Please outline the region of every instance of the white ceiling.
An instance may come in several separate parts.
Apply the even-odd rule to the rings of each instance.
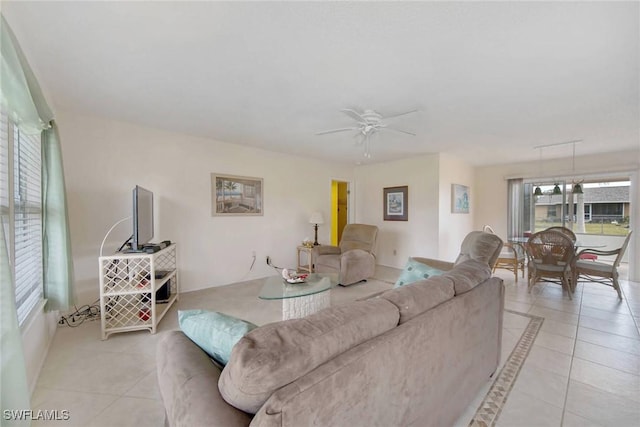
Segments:
[[[183,2],[3,2],[2,11],[20,41],[54,108],[78,111],[228,142],[314,157],[354,163],[365,160],[351,132],[316,136],[319,131],[353,125],[341,108],[373,109],[387,116],[418,108],[420,112],[388,121],[395,126],[416,133],[417,137],[387,132],[372,143],[370,163],[435,152],[448,152],[478,166],[540,158],[534,146],[583,138],[576,155],[640,148],[640,69],[639,2]],[[544,157],[571,156],[571,146],[544,149]]]

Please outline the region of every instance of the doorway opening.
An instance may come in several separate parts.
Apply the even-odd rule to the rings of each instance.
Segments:
[[[338,245],[341,239],[343,230],[348,222],[349,198],[349,183],[342,181],[332,180],[331,195],[331,245]]]

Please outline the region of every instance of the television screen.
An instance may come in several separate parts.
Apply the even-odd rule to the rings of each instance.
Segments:
[[[133,227],[132,250],[139,251],[143,249],[143,245],[151,241],[154,235],[154,231],[153,192],[138,186],[133,189]]]

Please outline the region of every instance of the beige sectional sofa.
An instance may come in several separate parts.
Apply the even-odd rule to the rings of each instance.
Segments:
[[[499,366],[504,295],[502,279],[491,277],[491,266],[503,244],[483,234],[474,237],[491,252],[469,250],[446,273],[394,289],[372,298],[326,309],[305,318],[272,323],[252,330],[234,346],[229,363],[222,370],[180,331],[166,332],[159,342],[157,350],[158,381],[167,416],[167,424],[173,426],[421,426],[445,426],[454,423]]]

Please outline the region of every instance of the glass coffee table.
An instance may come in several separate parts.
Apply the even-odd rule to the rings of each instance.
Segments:
[[[330,289],[338,284],[338,274],[309,273],[304,283],[292,284],[288,283],[280,276],[271,276],[264,279],[264,283],[259,295],[259,299],[272,300],[282,300],[282,320],[304,317],[308,315],[330,306]]]

